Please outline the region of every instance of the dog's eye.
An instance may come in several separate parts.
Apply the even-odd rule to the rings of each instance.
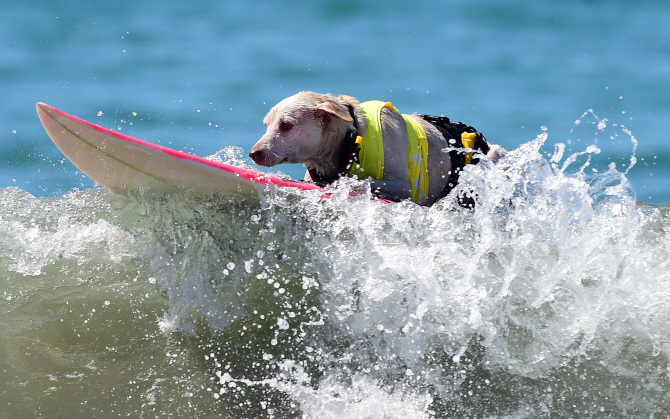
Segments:
[[[293,125],[292,123],[286,121],[282,121],[279,125],[279,130],[283,132],[286,132],[292,129]]]

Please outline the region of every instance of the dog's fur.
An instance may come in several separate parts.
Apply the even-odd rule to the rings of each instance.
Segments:
[[[304,91],[285,99],[273,107],[264,119],[267,131],[248,154],[256,164],[269,167],[284,163],[304,163],[308,169],[313,169],[329,181],[335,180],[341,167],[342,154],[340,149],[346,132],[355,128],[348,106],[352,107],[358,133],[362,137],[367,131],[367,122],[357,99],[346,95],[335,96]],[[394,200],[411,199],[411,191],[409,183],[407,158],[409,146],[406,124],[401,115],[385,107],[381,115],[384,156],[383,180],[372,180],[372,191],[376,196]],[[439,130],[421,118],[413,117],[425,130],[428,142],[428,163],[429,191],[425,205],[430,205],[436,201],[446,186],[452,169],[450,156],[442,151],[449,146]],[[505,152],[501,147],[492,146],[487,156],[495,161]],[[305,180],[311,180],[308,173]]]

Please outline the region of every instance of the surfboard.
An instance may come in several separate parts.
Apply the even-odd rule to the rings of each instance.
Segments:
[[[131,137],[84,120],[66,113],[41,102],[36,105],[39,117],[48,135],[63,154],[80,170],[99,184],[114,192],[128,191],[165,184],[184,189],[194,189],[200,192],[212,193],[223,192],[257,196],[267,188],[278,187],[287,187],[302,190],[322,190],[314,184],[282,179],[259,171],[250,170],[214,161]]]

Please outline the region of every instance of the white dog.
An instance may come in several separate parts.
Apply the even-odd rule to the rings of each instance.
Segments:
[[[423,115],[401,115],[390,103],[375,101],[361,103],[352,96],[300,92],[280,102],[271,109],[263,121],[268,130],[252,149],[249,155],[256,164],[269,167],[284,163],[305,163],[308,172],[305,179],[324,184],[329,183],[342,176],[371,177],[372,192],[377,196],[396,201],[410,199],[422,205],[430,205],[449,193],[458,181],[458,173],[466,164],[476,163],[483,153],[495,162],[506,152],[500,146],[489,146],[484,136],[464,124],[451,122],[448,118]]]

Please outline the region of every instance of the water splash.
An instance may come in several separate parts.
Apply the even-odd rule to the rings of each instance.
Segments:
[[[237,203],[217,204],[214,216],[209,208],[191,207],[195,213],[207,214],[198,222],[160,224],[162,237],[150,239],[169,244],[173,265],[182,267],[164,277],[175,317],[183,322],[183,330],[206,336],[223,369],[211,368],[221,384],[217,396],[235,405],[256,393],[258,412],[276,411],[277,405],[313,418],[349,406],[351,417],[369,417],[368,406],[401,403],[416,417],[448,414],[498,414],[588,411],[617,411],[640,404],[598,381],[621,384],[643,377],[651,366],[665,368],[667,334],[640,319],[649,316],[641,301],[658,300],[657,315],[667,320],[670,308],[650,289],[668,289],[667,245],[665,238],[652,244],[658,255],[648,255],[647,227],[665,221],[658,210],[637,207],[634,192],[624,175],[611,164],[605,173],[584,174],[598,148],[593,145],[562,159],[560,146],[548,162],[540,152],[549,135],[545,132],[513,152],[497,165],[486,162],[465,169],[457,192],[476,194],[478,203],[476,211],[458,209],[454,196],[428,210],[410,203],[386,205],[372,201],[364,194],[352,200],[353,181],[345,179],[332,185],[328,201],[317,194],[295,194],[283,191],[266,196],[260,208],[247,208]],[[591,370],[598,371],[588,380],[589,398],[577,393],[569,404],[562,401],[565,393],[584,386],[572,380]],[[628,364],[625,373],[602,366],[619,364],[632,353],[611,350],[611,340],[619,342],[644,362]],[[167,201],[149,212],[153,221],[175,213],[165,209],[175,204]],[[257,354],[242,356],[224,342],[242,342],[240,347]],[[654,375],[654,386],[668,390],[667,375]],[[223,274],[214,271],[231,262],[236,267]],[[626,345],[631,330],[636,330],[633,348]],[[204,318],[206,327],[198,329],[197,318]],[[588,159],[572,170],[582,155]],[[650,392],[652,400],[663,392]]]
[[[221,163],[229,164],[235,166],[240,167],[251,170],[255,170],[257,168],[255,166],[249,163],[248,159],[244,156],[244,151],[241,147],[237,146],[225,146],[220,149],[214,154],[206,157],[207,159]]]
[[[587,174],[586,168],[598,167],[602,143],[571,152],[571,143],[554,145],[551,157],[543,151],[549,135],[545,130],[536,139],[511,152],[496,166],[485,160],[464,170],[456,192],[477,196],[476,210],[458,208],[455,194],[428,209],[410,203],[384,204],[370,200],[369,190],[349,178],[331,185],[328,200],[320,192],[270,191],[260,204],[187,192],[153,189],[126,195],[109,195],[97,189],[74,193],[59,200],[37,200],[16,189],[2,190],[2,243],[15,243],[1,252],[5,275],[49,277],[54,282],[75,276],[77,284],[96,296],[98,311],[121,305],[126,292],[141,283],[141,294],[163,296],[163,304],[150,319],[134,317],[159,347],[150,355],[172,366],[174,388],[159,379],[155,362],[136,372],[153,378],[152,384],[131,393],[155,408],[174,393],[192,394],[160,412],[237,417],[431,417],[476,416],[502,417],[583,416],[668,413],[670,334],[665,326],[670,319],[670,245],[667,208],[639,204],[625,175],[612,164]],[[26,302],[28,292],[7,288],[6,295],[26,297],[7,300],[5,312]],[[158,300],[132,297],[129,304],[146,315]],[[126,278],[115,294],[121,301],[110,299],[104,282],[119,283],[119,275]],[[84,279],[99,271],[98,263],[111,273],[90,283]],[[86,328],[97,315],[87,310],[79,325]],[[595,123],[598,134],[617,127],[601,121]],[[96,362],[97,371],[113,368],[114,363]],[[75,261],[80,267],[65,269],[65,261]],[[129,352],[143,351],[140,346],[127,345]],[[226,162],[241,156],[235,149]]]

